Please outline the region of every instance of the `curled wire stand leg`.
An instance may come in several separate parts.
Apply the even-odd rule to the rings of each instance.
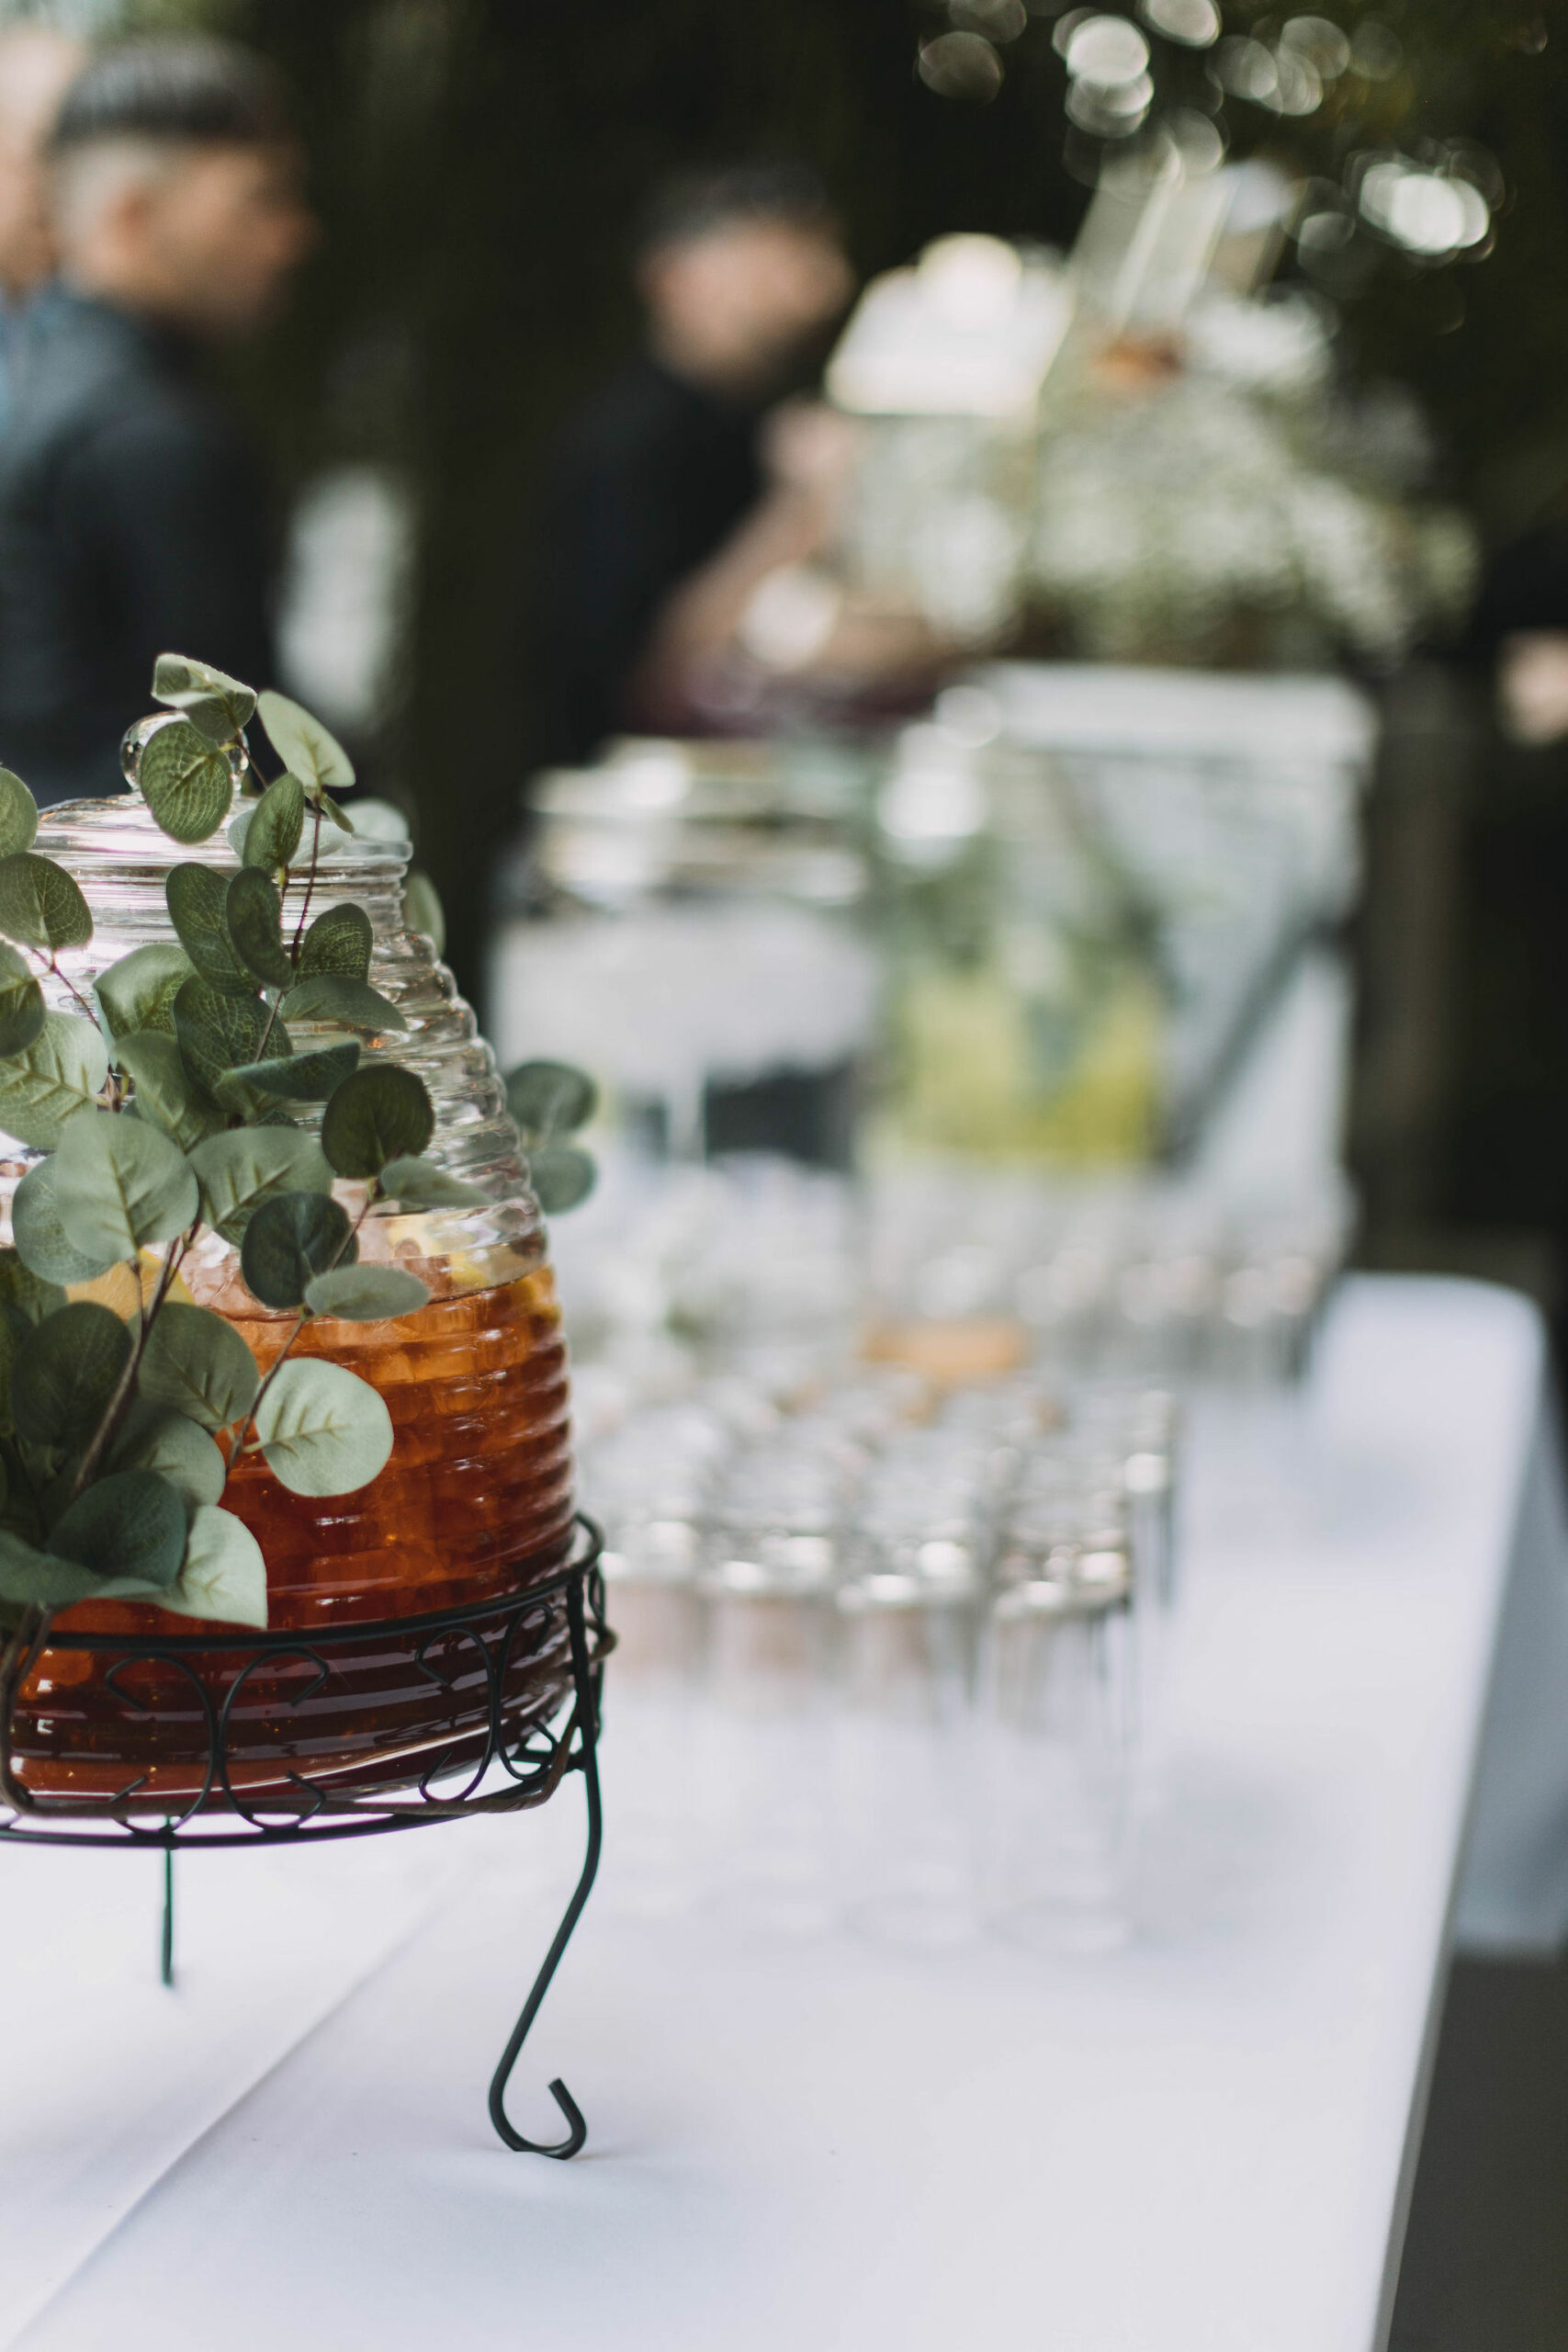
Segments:
[[[579,1746],[572,1764],[583,1773],[589,1834],[583,1867],[566,1911],[495,2072],[489,2092],[489,2111],[498,2135],[510,2149],[566,2161],[579,2153],[587,2139],[586,2120],[562,2079],[556,2077],[547,2086],[569,2128],[566,2139],[555,2143],[535,2143],[516,2132],[505,2111],[505,2094],[517,2059],[591,1892],[597,1871],[602,1843],[602,1804],[597,1766],[598,1699],[597,1678],[589,1657],[581,1582],[569,1589],[568,1601]]]
[[[503,2108],[508,2080],[591,1891],[603,1841],[597,1747],[603,1668],[616,1638],[605,1621],[598,1528],[580,1515],[572,1556],[503,1594],[387,1622],[356,1621],[299,1631],[126,1634],[65,1630],[38,1611],[0,1644],[0,1850],[9,1842],[163,1852],[160,1980],[175,1984],[175,1849],[280,1847],[406,1831],[445,1821],[527,1812],[547,1802],[570,1772],[581,1771],[587,1805],[588,1848],[579,1882],[490,2087],[490,2115],[508,2148],[565,2159],[584,2145],[587,2125],[562,2081],[549,2086],[570,2131],[558,2144],[534,2143],[513,2130]],[[145,1769],[111,1795],[32,1791],[17,1763],[17,1709],[28,1675],[46,1655],[82,1661],[74,1679],[119,1703],[140,1733],[169,1701],[144,1702],[121,1678],[150,1671],[175,1686],[175,1720],[196,1724],[202,1741],[175,1812],[154,1798]],[[379,1673],[386,1645],[415,1642],[421,1675],[467,1711],[418,1777],[354,1785],[336,1761],[301,1770],[293,1709],[337,1689],[365,1698],[366,1677]],[[283,1675],[295,1678],[261,1705],[253,1690]],[[462,1657],[461,1677],[441,1665],[443,1651]]]

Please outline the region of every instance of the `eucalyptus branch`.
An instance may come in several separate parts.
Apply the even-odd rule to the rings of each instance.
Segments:
[[[320,798],[313,800],[313,823],[311,853],[304,896],[289,952],[290,959],[297,967],[318,869],[321,825],[323,813]]]
[[[286,1341],[261,1381],[248,1413],[237,1427],[228,1461],[225,1485],[255,1429],[256,1418],[268,1390],[312,1317],[308,1307],[302,1310]],[[364,1204],[321,1272],[333,1271],[355,1240],[372,1207],[383,1197],[379,1180],[372,1180]]]
[[[64,987],[85,1016],[96,1025],[98,1017],[96,1006],[84,995],[60,966],[51,950],[46,956],[46,968],[50,975]]]
[[[199,1220],[172,1243],[163,1263],[150,1306],[141,1299],[141,1259],[135,1261],[135,1276],[138,1285],[140,1323],[136,1340],[106,1405],[101,1419],[74,1474],[68,1501],[74,1501],[96,1476],[106,1453],[118,1434],[134,1396],[136,1381],[155,1319],[166,1298],[183,1258],[194,1241]]]

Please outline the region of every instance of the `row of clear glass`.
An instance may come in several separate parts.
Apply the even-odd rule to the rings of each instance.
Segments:
[[[904,1374],[855,1375],[772,1418],[735,1385],[634,1415],[588,1452],[582,1483],[606,1524],[614,1614],[624,1642],[616,1674],[622,1851],[649,1901],[686,1901],[707,1890],[777,1926],[803,1925],[838,1906],[872,1929],[918,1942],[961,1940],[988,1920],[1069,1943],[1112,1941],[1122,1930],[1122,1880],[1133,1811],[1156,1724],[1165,1626],[1175,1597],[1175,1411],[1167,1393],[1090,1388],[1065,1406],[1036,1381],[1010,1380],[937,1399]]]

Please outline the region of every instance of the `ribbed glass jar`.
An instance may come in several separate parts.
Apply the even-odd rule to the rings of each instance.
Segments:
[[[268,1566],[269,1629],[283,1634],[357,1622],[399,1620],[515,1592],[559,1569],[570,1549],[572,1504],[565,1347],[543,1227],[492,1056],[446,969],[401,913],[405,848],[324,827],[310,917],[344,899],[363,906],[374,928],[371,982],[402,1012],[408,1028],[364,1046],[418,1072],[436,1109],[429,1157],[490,1194],[487,1206],[413,1214],[374,1211],[359,1231],[361,1262],[391,1261],[418,1274],[432,1296],[414,1315],[377,1324],[313,1319],[295,1350],[340,1362],[376,1385],[390,1410],[396,1442],[380,1477],[357,1493],[315,1500],[287,1492],[254,1456],[237,1468],[224,1498],[257,1536]],[[440,1659],[416,1633],[355,1652],[315,1696],[299,1659],[252,1671],[231,1708],[228,1747],[240,1783],[270,1786],[286,1750],[290,1769],[354,1784],[415,1780],[441,1755],[458,1762],[483,1736],[486,1667],[473,1641]],[[172,1803],[200,1787],[209,1743],[186,1677],[138,1667],[133,1705],[97,1657],[47,1651],[19,1695],[13,1750],[34,1792],[114,1798],[141,1774],[138,1805]],[[239,863],[224,834],[182,852],[136,796],[65,804],[44,814],[35,846],[73,874],[92,907],[96,933],[87,949],[62,952],[59,964],[79,989],[138,945],[175,941],[164,890],[172,865],[191,859],[228,871]],[[182,1269],[190,1297],[234,1320],[265,1368],[296,1320],[259,1307],[243,1284],[236,1250],[207,1232]],[[513,1645],[510,1667],[533,1714],[543,1713],[566,1685],[559,1625]],[[97,1604],[64,1612],[62,1630],[192,1634],[192,1623],[141,1605]],[[0,1136],[0,1192],[8,1229],[10,1196],[38,1154]],[[337,1194],[354,1214],[364,1188],[340,1181]],[[299,1124],[320,1127],[320,1106],[298,1106]],[[308,1024],[289,1024],[301,1047],[316,1042]],[[50,980],[45,994],[62,1011],[68,995]]]

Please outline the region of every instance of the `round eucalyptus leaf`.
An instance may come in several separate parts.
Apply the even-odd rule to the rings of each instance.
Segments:
[[[217,831],[230,814],[235,785],[226,754],[208,741],[188,718],[179,718],[149,736],[142,747],[136,781],[162,831],[186,846],[201,842]]]
[[[325,910],[311,922],[303,936],[299,968],[299,980],[328,975],[362,982],[367,981],[371,959],[373,936],[371,923],[362,906],[346,901]]]
[[[129,1327],[107,1308],[90,1301],[71,1302],[34,1329],[18,1352],[12,1378],[12,1409],[18,1435],[33,1443],[66,1451],[85,1444],[94,1434],[130,1356],[132,1343]]]
[[[528,1164],[531,1187],[542,1211],[547,1215],[561,1215],[581,1204],[592,1190],[596,1173],[594,1162],[589,1154],[570,1145],[549,1145],[529,1154]]]
[[[121,1073],[134,1082],[133,1108],[139,1116],[164,1133],[186,1153],[226,1125],[226,1114],[191,1078],[175,1038],[153,1032],[141,1032],[119,1039],[114,1054]]]
[[[279,1059],[292,1051],[282,1020],[274,1020],[258,997],[226,994],[198,977],[184,983],[175,1001],[175,1033],[186,1064],[197,1082],[216,1097],[219,1082],[230,1069],[263,1057],[264,1042],[267,1057]]]
[[[190,1156],[201,1187],[204,1218],[224,1239],[238,1244],[253,1214],[261,1202],[280,1193],[332,1193],[333,1172],[314,1139],[292,1128],[250,1127],[218,1135],[195,1148]]]
[[[197,1175],[178,1146],[155,1125],[101,1109],[69,1123],[54,1158],[55,1194],[67,1239],[85,1255],[130,1259],[142,1248],[171,1239],[195,1223],[200,1207]]]
[[[233,817],[225,830],[225,837],[241,863],[245,863],[245,850],[253,809],[245,808]]]
[[[42,1151],[53,1151],[71,1118],[94,1106],[107,1076],[108,1055],[96,1025],[81,1017],[47,1012],[38,1038],[21,1054],[0,1062],[0,1131]]]
[[[28,851],[0,858],[0,933],[15,940],[51,951],[85,945],[93,936],[93,919],[85,899],[73,877],[57,862]]]
[[[363,1179],[375,1177],[390,1159],[422,1154],[434,1128],[434,1109],[423,1082],[412,1072],[397,1065],[379,1063],[358,1070],[340,1086],[328,1104],[321,1125],[321,1148],[339,1175]]]
[[[288,867],[294,857],[301,837],[305,808],[305,791],[298,777],[286,773],[268,786],[247,820],[242,854],[243,865],[270,873]]]
[[[58,1286],[94,1280],[109,1271],[118,1256],[95,1257],[85,1255],[66,1236],[56,1191],[56,1162],[52,1156],[39,1162],[18,1183],[12,1205],[13,1228],[18,1255],[28,1272],[41,1283]]]
[[[412,1211],[491,1205],[491,1197],[479,1186],[454,1177],[425,1158],[405,1157],[389,1161],[379,1173],[384,1195],[398,1202],[405,1209]]]
[[[213,746],[223,746],[238,736],[254,712],[257,698],[253,689],[215,668],[177,654],[164,653],[156,657],[152,691],[153,699],[182,711],[199,734]]]
[[[256,1428],[269,1468],[289,1491],[307,1496],[330,1496],[356,1491],[377,1476],[390,1456],[394,1435],[388,1407],[375,1389],[338,1365],[317,1359],[292,1359],[283,1364],[264,1395],[256,1414]]]
[[[175,1582],[185,1555],[187,1523],[186,1505],[179,1492],[167,1479],[148,1469],[114,1472],[90,1485],[65,1510],[49,1533],[50,1551],[100,1577],[133,1578],[160,1589]]]
[[[222,1453],[203,1427],[183,1413],[139,1401],[133,1408],[112,1450],[108,1467],[114,1470],[149,1470],[167,1479],[180,1495],[189,1511],[220,1500],[227,1480],[227,1464]]]
[[[64,1290],[53,1277],[41,1277],[27,1263],[17,1248],[0,1248],[0,1302],[18,1312],[28,1322],[35,1324],[67,1303]]]
[[[34,797],[24,782],[9,769],[0,767],[0,859],[26,852],[32,847],[39,823],[39,811]]]
[[[240,955],[226,925],[226,904],[231,877],[220,870],[198,863],[183,863],[172,867],[165,883],[165,896],[174,926],[196,972],[219,991],[240,996],[254,996],[258,980]]]
[[[267,1624],[267,1583],[265,1558],[254,1534],[233,1513],[203,1504],[192,1515],[184,1564],[178,1581],[160,1604],[167,1610],[185,1616],[265,1630]]]
[[[309,1282],[334,1263],[352,1264],[357,1253],[345,1211],[332,1197],[315,1193],[282,1193],[264,1201],[252,1215],[242,1243],[241,1264],[245,1283],[263,1305],[280,1309],[301,1306]]]
[[[299,704],[284,695],[269,690],[262,693],[258,701],[259,714],[271,742],[288,771],[309,787],[345,788],[353,785],[355,774],[344,750],[323,726]]]
[[[98,1006],[113,1037],[120,1039],[144,1031],[174,1035],[173,1004],[179,989],[196,969],[183,947],[156,943],[133,950],[100,974],[94,986]]]
[[[508,1110],[526,1139],[541,1143],[580,1128],[592,1118],[597,1106],[597,1087],[591,1077],[571,1066],[552,1060],[532,1060],[513,1069],[504,1079]]]
[[[212,1310],[166,1300],[153,1319],[138,1370],[138,1394],[144,1402],[187,1417],[210,1432],[222,1430],[249,1413],[260,1380],[252,1352],[231,1323]]]
[[[224,910],[224,926],[237,954],[254,977],[269,986],[285,987],[293,980],[295,971],[281,937],[281,899],[269,876],[248,863],[228,883]]]
[[[404,918],[410,928],[428,939],[439,957],[444,952],[446,942],[446,920],[442,901],[429,875],[415,868],[405,876],[403,899]]]
[[[389,999],[365,982],[336,974],[325,973],[305,978],[288,989],[282,1001],[282,1011],[287,1020],[300,1022],[333,1022],[373,1032],[403,1031],[408,1025],[404,1015]]]
[[[351,1040],[337,1046],[281,1059],[243,1065],[231,1070],[220,1083],[220,1096],[232,1100],[235,1088],[249,1088],[283,1101],[325,1102],[357,1065],[360,1051],[357,1042]]]
[[[107,1582],[91,1571],[37,1549],[14,1530],[0,1528],[0,1604],[62,1609],[87,1600],[117,1597],[117,1579]],[[150,1589],[138,1582],[131,1597],[140,1597]]]
[[[0,1058],[27,1050],[41,1032],[46,1009],[39,982],[20,955],[11,946],[0,942]]]
[[[305,1288],[305,1303],[315,1315],[355,1321],[375,1321],[412,1315],[430,1300],[428,1285],[406,1271],[385,1264],[341,1266],[313,1278]]]

